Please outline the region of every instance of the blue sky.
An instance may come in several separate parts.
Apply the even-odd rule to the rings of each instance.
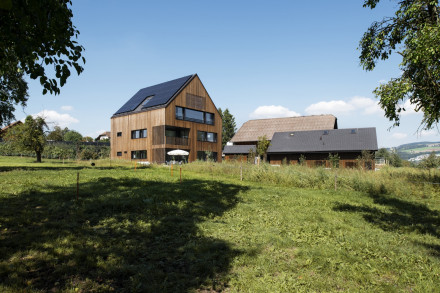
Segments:
[[[235,117],[238,128],[249,119],[319,114],[334,114],[338,119],[339,128],[376,127],[379,147],[390,147],[410,142],[440,140],[437,130],[416,133],[423,115],[410,110],[402,118],[401,126],[388,130],[392,125],[383,115],[372,92],[380,83],[400,75],[398,56],[381,62],[373,72],[365,72],[359,65],[358,43],[363,34],[372,22],[393,15],[397,2],[385,0],[374,10],[362,8],[363,1],[344,0],[336,1],[321,0],[311,1],[150,1],[75,0],[73,4],[74,24],[80,32],[79,41],[85,48],[86,68],[80,76],[72,75],[58,96],[42,95],[42,89],[37,81],[29,80],[29,103],[24,110],[19,107],[15,113],[17,120],[29,114],[43,113],[52,124],[74,129],[85,135],[96,137],[101,131],[110,130],[110,117],[141,88],[195,73],[200,77],[217,107],[228,108]]]

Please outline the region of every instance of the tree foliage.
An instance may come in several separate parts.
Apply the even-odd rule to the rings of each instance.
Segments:
[[[440,165],[440,159],[436,154],[434,151],[430,153],[430,155],[422,160],[419,165],[420,167],[428,169],[433,168],[438,168]]]
[[[399,126],[401,113],[406,110],[403,105],[408,100],[414,106],[416,111],[421,111],[424,115],[421,125],[422,129],[431,129],[439,122],[440,114],[440,9],[438,0],[403,0],[398,2],[398,8],[394,16],[385,18],[381,21],[374,22],[365,33],[360,42],[360,62],[364,69],[369,71],[374,69],[378,60],[387,60],[394,50],[403,57],[400,66],[402,75],[382,84],[374,90],[374,94],[380,99],[380,106],[384,109],[386,118],[394,122],[394,126]],[[374,9],[381,0],[364,0],[364,6]]]
[[[222,150],[228,141],[229,142],[235,134],[236,130],[236,124],[234,116],[229,112],[229,111],[227,107],[223,112],[221,108],[218,109],[218,110],[222,118]]]
[[[264,136],[258,137],[257,148],[256,146],[256,151],[259,156],[263,156],[263,160],[266,161],[267,157],[267,151],[270,145],[270,142],[267,138],[265,134]]]
[[[69,131],[65,133],[64,137],[64,141],[77,142],[79,142],[83,140],[83,139],[82,135],[78,132],[74,130],[69,130]]]
[[[63,129],[61,127],[57,126],[55,126],[53,130],[47,135],[47,140],[58,141],[64,141],[64,136],[69,130],[67,127]]]
[[[73,14],[70,8],[72,4],[70,0],[5,0],[0,7],[0,121],[0,126],[14,118],[13,112],[17,104],[25,106],[28,99],[27,83],[24,79],[25,74],[32,79],[38,79],[43,88],[43,93],[60,94],[60,89],[66,82],[72,67],[79,74],[84,70],[80,63],[86,63],[82,53],[84,48],[75,41],[79,33],[71,21]],[[50,75],[45,69],[49,69]]]
[[[37,162],[41,162],[41,155],[44,150],[46,143],[46,139],[44,131],[48,127],[44,119],[40,117],[34,118],[30,115],[25,118],[25,123],[17,126],[8,131],[5,136],[5,140],[12,143],[16,149],[26,151],[32,151],[36,153]]]

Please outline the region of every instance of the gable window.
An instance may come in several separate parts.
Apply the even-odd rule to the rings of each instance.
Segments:
[[[214,114],[212,113],[205,112],[182,107],[176,106],[175,115],[176,115],[176,119],[194,122],[207,124],[212,125],[214,125]]]
[[[147,151],[145,150],[138,150],[136,151],[132,151],[131,154],[131,159],[147,159]]]
[[[122,136],[122,132],[117,132],[117,137],[121,137]]]
[[[202,131],[198,131],[197,134],[197,139],[198,141],[207,142],[217,142],[217,133],[207,132]]]
[[[142,129],[138,130],[135,130],[131,131],[131,137],[132,139],[145,138],[147,137],[147,129]]]

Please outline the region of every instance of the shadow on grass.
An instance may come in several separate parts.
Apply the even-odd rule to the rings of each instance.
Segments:
[[[76,185],[65,188],[50,186],[45,192],[35,191],[0,199],[0,285],[19,291],[29,288],[55,292],[68,289],[83,291],[150,292],[183,292],[200,289],[209,292],[226,289],[231,259],[239,253],[222,240],[204,236],[198,224],[210,219],[214,224],[215,218],[236,205],[238,193],[247,187],[200,180],[186,180],[182,184],[147,181],[134,178],[101,178],[81,185],[81,194],[78,203],[75,198]]]
[[[374,204],[380,205],[376,207],[364,205],[360,206],[342,203],[337,203],[333,209],[337,211],[358,213],[362,214],[364,219],[368,222],[379,227],[385,231],[416,232],[423,234],[429,234],[438,238],[440,238],[440,212],[431,209],[425,205],[410,202],[387,195],[370,194],[369,196],[373,199]]]

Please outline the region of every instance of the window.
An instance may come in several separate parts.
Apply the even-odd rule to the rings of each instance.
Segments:
[[[182,120],[184,119],[183,108],[181,107],[176,107],[176,119]]]
[[[197,160],[200,160],[205,161],[209,159],[215,161],[217,161],[217,157],[218,153],[217,152],[203,151],[198,151],[197,154]]]
[[[117,132],[117,137],[121,137],[122,136],[122,132]]]
[[[205,123],[210,125],[214,125],[214,114],[212,113],[206,113],[205,111]]]
[[[131,154],[131,158],[134,159],[147,159],[147,151],[145,150],[140,150],[136,151],[132,151]]]
[[[131,131],[131,137],[132,139],[145,138],[147,137],[147,129],[142,129],[138,130],[135,130]]]
[[[204,112],[182,107],[176,106],[176,119],[194,122],[207,124],[212,125],[214,125],[214,117],[215,117],[213,113]]]
[[[198,141],[209,142],[217,142],[217,133],[206,132],[202,131],[198,131],[197,134],[197,139]]]
[[[200,111],[193,110],[189,109],[185,109],[185,113],[184,120],[191,121],[195,122],[204,123],[204,112]]]
[[[122,152],[117,152],[117,156],[122,156]]]

